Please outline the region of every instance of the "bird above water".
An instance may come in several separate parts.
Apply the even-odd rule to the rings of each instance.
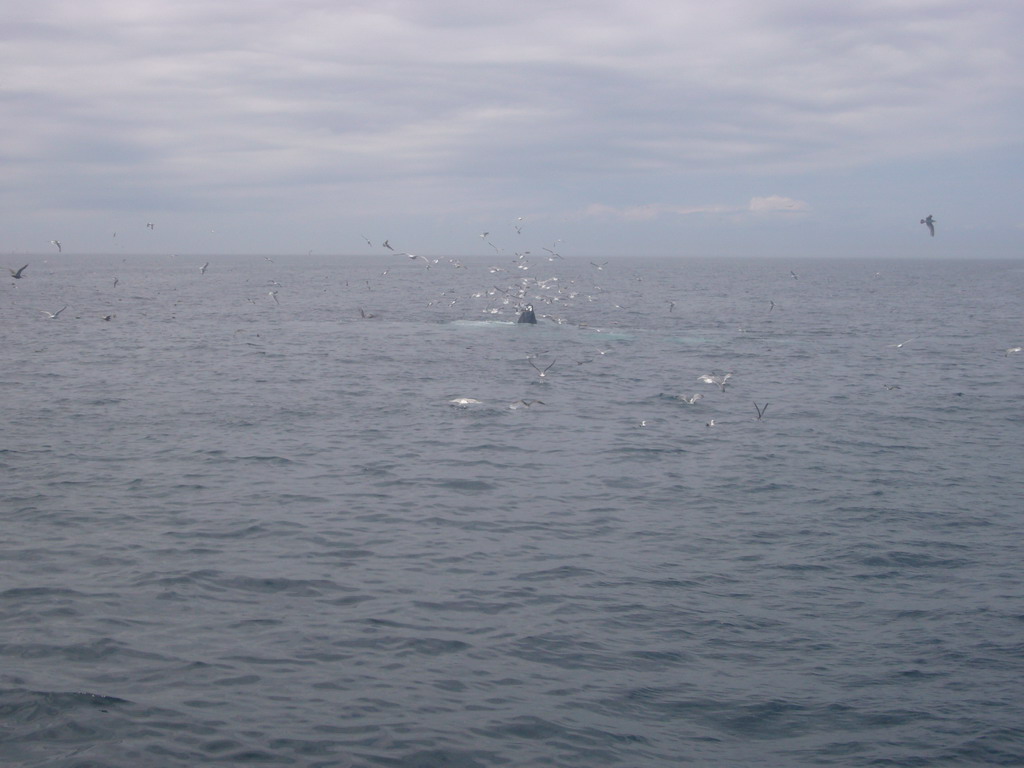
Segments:
[[[698,380],[704,383],[716,385],[720,387],[721,391],[725,391],[727,380],[732,377],[732,373],[725,373],[724,375],[718,376],[711,374],[705,374],[699,377]]]
[[[16,270],[12,268],[8,267],[11,274],[14,279],[21,279],[23,271],[27,268],[28,264],[27,264]]]
[[[63,307],[55,312],[50,312],[46,310],[39,310],[47,315],[51,319],[56,319],[63,311],[67,309],[67,305],[64,305]]]
[[[934,225],[935,221],[932,215],[930,213],[925,219],[921,219],[920,223],[927,226],[931,236],[934,237],[935,231]]]

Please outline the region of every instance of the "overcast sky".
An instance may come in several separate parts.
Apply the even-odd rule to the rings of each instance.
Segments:
[[[714,0],[287,0],[0,0],[0,251],[45,254],[60,239],[66,253],[379,253],[381,241],[421,254],[492,255],[479,233],[508,253],[558,244],[565,255],[991,256],[1024,257],[1024,44],[1024,3],[1019,0]],[[937,221],[934,239],[918,221],[930,213]]]

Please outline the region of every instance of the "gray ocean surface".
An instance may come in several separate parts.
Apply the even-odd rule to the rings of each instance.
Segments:
[[[502,259],[425,262],[404,257],[32,257],[21,280],[0,279],[0,395],[0,765],[68,768],[220,765],[480,768],[494,766],[952,766],[1024,764],[1024,575],[1022,561],[1024,353],[1006,352],[1024,341],[1024,261],[614,259]],[[537,326],[516,325],[516,306],[529,302],[543,316]],[[732,372],[724,390],[697,377]]]

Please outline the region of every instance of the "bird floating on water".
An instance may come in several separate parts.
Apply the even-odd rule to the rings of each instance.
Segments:
[[[934,237],[935,231],[934,225],[935,221],[932,215],[930,214],[925,218],[920,220],[920,223],[926,225],[929,231],[931,236]]]
[[[1005,350],[1005,356],[1007,357],[1011,354],[1018,353],[1022,351],[1022,346],[1015,346]]]
[[[30,265],[27,264],[16,270],[12,268],[8,267],[12,277],[15,279],[21,279],[23,271]]]
[[[454,407],[459,407],[464,408],[470,405],[476,404],[480,404],[482,401],[472,398],[462,397],[458,397],[447,402]]]

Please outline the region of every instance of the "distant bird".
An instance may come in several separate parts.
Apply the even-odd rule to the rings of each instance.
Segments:
[[[383,247],[389,250],[394,250],[392,246],[390,246],[389,242],[390,241],[386,240],[382,243]]]
[[[28,264],[27,264],[22,267],[16,270],[12,268],[8,267],[9,270],[13,279],[22,279],[22,272],[27,268]]]
[[[754,404],[757,411],[757,420],[761,420],[769,404],[768,405],[767,401],[763,407],[759,407],[755,400]]]
[[[677,395],[676,398],[682,402],[687,404],[692,405],[696,404],[699,400],[703,399],[703,394],[699,393],[696,393],[690,396],[682,395]]]
[[[528,400],[522,399],[514,402],[509,405],[509,409],[515,410],[524,407],[528,408],[532,406],[537,404],[544,405],[545,403],[539,400]]]
[[[447,402],[454,407],[459,407],[464,408],[470,405],[482,403],[479,400],[465,397],[458,397]]]
[[[372,247],[372,243],[365,235],[361,235],[362,238],[367,242],[368,246]]]
[[[200,270],[201,274],[205,274],[206,271],[209,265],[209,261],[205,263],[200,268]]]
[[[931,236],[934,237],[935,231],[934,225],[935,221],[932,215],[930,214],[924,219],[920,220],[920,224],[924,224],[927,226]]]
[[[698,380],[704,383],[718,385],[723,393],[726,388],[726,384],[728,380],[732,375],[732,373],[725,373],[724,375],[718,376],[711,374],[705,374],[698,378]]]
[[[901,348],[905,345],[916,339],[916,336],[903,342],[894,344],[887,345],[890,347],[897,348]]]
[[[486,231],[482,233],[481,232],[480,236],[482,239],[486,239],[489,234],[490,233]]]
[[[710,428],[716,425],[716,423],[714,419],[712,419],[707,422],[706,423],[706,427]]]
[[[377,316],[371,313],[367,313],[361,308],[358,309],[362,318],[367,319],[375,318]]]
[[[398,255],[404,255],[408,256],[412,261],[418,258],[423,260],[427,269],[430,269],[432,263],[431,260],[424,256],[409,253],[403,252]]]
[[[154,223],[150,222],[147,222],[146,227],[151,230],[153,230],[155,227]]]
[[[62,246],[60,241],[56,240],[51,240],[50,242],[55,245],[58,249],[58,252],[62,252]]]
[[[776,306],[774,301],[772,300],[770,300],[770,305],[769,312],[771,312],[775,307]]]
[[[116,275],[113,279],[113,287],[115,287],[117,286],[119,282],[119,278],[116,277]]]
[[[1005,356],[1007,357],[1011,354],[1018,353],[1022,351],[1022,346],[1016,346],[1006,349]]]
[[[107,321],[109,322],[112,318],[117,316],[113,314],[110,314],[102,316],[102,320]]]
[[[67,304],[60,309],[55,312],[50,312],[46,310],[39,310],[47,315],[51,319],[56,319],[63,311],[67,309]]]
[[[670,301],[669,304],[669,311],[670,313],[674,311],[674,308],[676,303],[674,301]]]
[[[279,305],[279,301],[277,297],[278,291],[274,290],[268,292],[268,295],[276,302],[274,303]]]
[[[529,364],[538,372],[540,377],[543,378],[545,377],[548,370],[550,370],[555,363],[555,359],[546,367],[542,371],[537,365],[533,363],[533,361],[528,359]]]
[[[886,389],[890,391],[894,390],[901,389],[900,385],[896,384],[886,384],[884,385],[885,389]]]
[[[603,267],[607,265],[609,263],[606,261],[599,264],[595,262],[591,261],[590,264],[599,270],[603,270]]]
[[[798,279],[798,275],[793,271],[791,269],[790,273],[793,279],[796,280]]]

